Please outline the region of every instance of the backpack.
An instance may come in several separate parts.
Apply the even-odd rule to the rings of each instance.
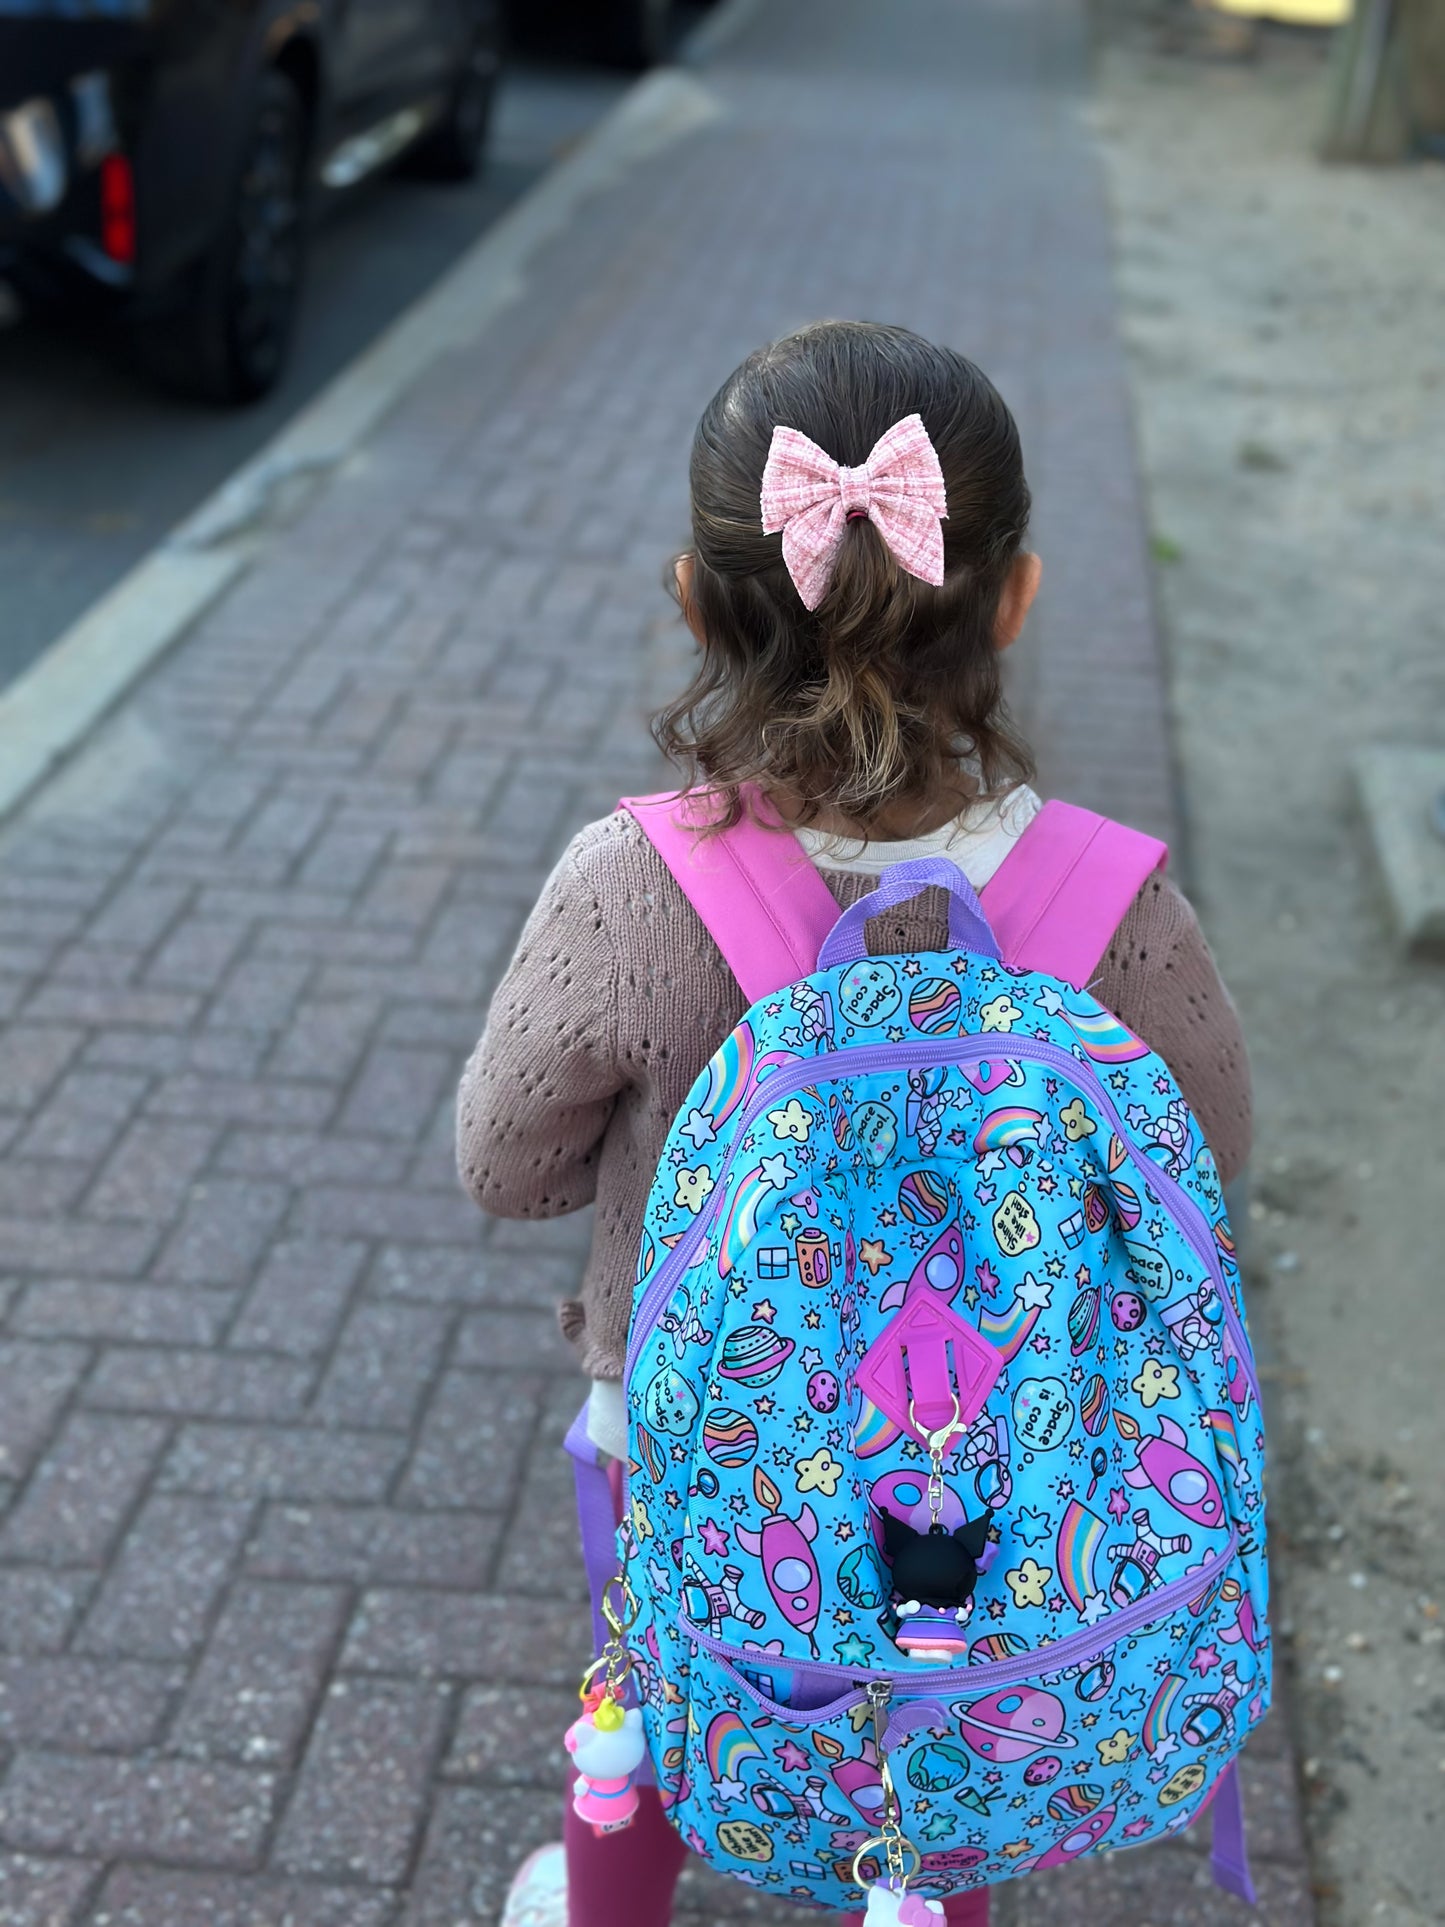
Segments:
[[[760,799],[738,829],[698,838],[695,798],[628,801],[755,1002],[694,1084],[667,1138],[644,1217],[626,1370],[629,1446],[620,1532],[593,1494],[589,1562],[606,1585],[620,1549],[626,1574],[626,1636],[652,1776],[673,1826],[710,1864],[780,1898],[887,1920],[937,1918],[932,1899],[1179,1832],[1213,1801],[1215,1878],[1252,1901],[1234,1760],[1271,1697],[1259,1393],[1220,1182],[1209,1152],[1165,1064],[1081,987],[1164,846],[1069,805],[1046,804],[981,896],[940,858],[899,865],[843,916],[794,839],[770,830]],[[867,918],[940,884],[950,894],[947,952],[870,957]]]

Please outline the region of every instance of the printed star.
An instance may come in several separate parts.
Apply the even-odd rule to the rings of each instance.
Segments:
[[[811,1766],[811,1756],[794,1741],[789,1739],[780,1747],[774,1749],[774,1755],[784,1772],[802,1772]]]
[[[854,1537],[854,1527],[851,1521],[845,1520],[836,1521],[833,1527],[835,1538],[839,1543],[845,1543]]]
[[[1075,1273],[1075,1283],[1081,1289],[1089,1285],[1091,1278],[1091,1273],[1088,1265],[1080,1263]]]
[[[854,1615],[850,1609],[842,1607],[832,1609],[832,1617],[835,1625],[842,1627],[851,1626],[854,1622]]]
[[[897,1224],[897,1213],[890,1208],[885,1208],[879,1212],[879,1223],[882,1228],[891,1228]]]
[[[1047,1603],[1048,1610],[1056,1616],[1062,1613],[1066,1604],[1064,1596],[1057,1592],[1049,1596]]]
[[[699,1537],[704,1550],[710,1555],[721,1557],[727,1554],[729,1547],[729,1535],[719,1527],[715,1520],[710,1518],[701,1522],[699,1529]]]
[[[976,1201],[981,1205],[986,1207],[994,1203],[997,1195],[996,1188],[991,1182],[977,1186],[975,1193]]]
[[[1108,1602],[1104,1592],[1098,1591],[1087,1595],[1079,1612],[1080,1620],[1085,1626],[1092,1627],[1108,1613]]]
[[[1219,1664],[1219,1654],[1213,1644],[1203,1645],[1195,1651],[1189,1663],[1191,1667],[1202,1679]]]
[[[769,1300],[765,1299],[754,1304],[752,1308],[752,1317],[759,1322],[771,1324],[777,1315],[776,1307]]]
[[[796,1214],[791,1212],[783,1215],[780,1221],[781,1228],[785,1235],[792,1236],[799,1230],[801,1222]]]
[[[838,1663],[845,1666],[864,1665],[874,1652],[874,1644],[860,1633],[855,1631],[833,1646],[833,1652]]]
[[[1125,1116],[1126,1122],[1131,1129],[1138,1130],[1146,1126],[1150,1120],[1148,1110],[1137,1102],[1126,1107]]]
[[[1029,1852],[1032,1844],[1027,1840],[1019,1840],[1005,1843],[1001,1850],[1004,1855],[1012,1859],[1018,1858]]]
[[[1170,1083],[1167,1077],[1161,1074],[1155,1077],[1153,1081],[1153,1088],[1159,1095],[1168,1095],[1170,1090]]]
[[[1045,1262],[1044,1268],[1051,1278],[1057,1279],[1062,1277],[1065,1267],[1063,1261],[1055,1255]]]
[[[977,1169],[980,1176],[987,1178],[995,1175],[1002,1171],[1005,1161],[1004,1153],[995,1147],[984,1153],[977,1163]]]
[[[901,1043],[904,1038],[904,1033],[901,1027],[894,1025],[887,1027],[885,1034],[887,1039],[891,1043]]]
[[[1082,1198],[1085,1187],[1085,1181],[1081,1178],[1070,1176],[1068,1180],[1068,1186],[1071,1198],[1076,1200]]]
[[[1074,1482],[1068,1478],[1060,1478],[1056,1483],[1054,1489],[1058,1497],[1066,1501],[1074,1497],[1075,1487]]]
[[[1052,1339],[1045,1334],[1039,1333],[1030,1342],[1030,1348],[1041,1356],[1047,1354],[1052,1348]]]
[[[695,1150],[699,1149],[716,1138],[716,1133],[712,1118],[699,1108],[693,1108],[678,1127],[680,1134],[689,1138]]]
[[[859,1259],[869,1270],[873,1277],[890,1262],[892,1254],[886,1249],[881,1240],[865,1240],[861,1242],[858,1251]]]
[[[782,1190],[799,1176],[797,1171],[789,1165],[785,1154],[780,1152],[763,1158],[760,1164],[760,1174],[765,1185]]]
[[[732,1803],[745,1799],[747,1791],[745,1783],[739,1778],[720,1778],[714,1782],[716,1796],[720,1801]]]
[[[804,1313],[804,1323],[807,1329],[814,1330],[820,1330],[822,1325],[822,1315],[815,1307],[811,1307]]]
[[[815,1347],[804,1348],[800,1355],[800,1364],[803,1371],[810,1375],[822,1368],[823,1360],[821,1352]]]
[[[1016,1288],[1016,1298],[1019,1303],[1030,1309],[1047,1307],[1051,1302],[1052,1288],[1047,1282],[1038,1280],[1032,1272],[1026,1272],[1023,1280]]]
[[[1016,1537],[1028,1548],[1046,1541],[1051,1529],[1051,1516],[1047,1511],[1022,1508],[1015,1527]]]
[[[1128,1730],[1121,1727],[1111,1736],[1094,1743],[1102,1765],[1123,1764],[1128,1756],[1134,1740]]]
[[[1038,1187],[1041,1195],[1051,1197],[1057,1189],[1057,1181],[1053,1175],[1045,1173],[1038,1178]]]
[[[1141,1816],[1130,1822],[1122,1829],[1123,1836],[1127,1838],[1136,1838],[1148,1832],[1150,1824],[1148,1817]]]
[[[1152,1756],[1156,1763],[1162,1763],[1178,1750],[1179,1744],[1177,1737],[1171,1733],[1165,1733],[1157,1739],[1152,1750]],[[1151,1780],[1165,1778],[1167,1770],[1160,1764],[1157,1774],[1152,1771],[1149,1776]]]
[[[998,1275],[986,1258],[975,1267],[975,1277],[978,1284],[989,1297],[994,1297],[1000,1282]]]
[[[1111,1703],[1111,1710],[1122,1718],[1137,1717],[1143,1713],[1146,1696],[1142,1687],[1131,1686],[1120,1691]]]
[[[980,1301],[980,1294],[976,1286],[970,1283],[964,1290],[963,1297],[966,1307],[971,1310],[975,1308]]]
[[[770,1417],[775,1409],[775,1400],[769,1395],[763,1395],[754,1400],[754,1409],[760,1417]]]

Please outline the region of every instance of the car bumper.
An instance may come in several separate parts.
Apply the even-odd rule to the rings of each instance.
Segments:
[[[132,83],[124,67],[87,64],[84,36],[44,74],[5,63],[5,42],[14,25],[9,22],[0,37],[0,71],[6,75],[0,100],[0,272],[31,263],[117,289],[129,286],[135,270],[134,183],[123,134],[125,102]]]

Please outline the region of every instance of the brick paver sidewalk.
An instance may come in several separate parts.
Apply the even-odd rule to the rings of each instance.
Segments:
[[[686,442],[701,403],[748,347],[824,313],[897,318],[966,346],[994,373],[1022,416],[1050,582],[1019,690],[1054,785],[1168,831],[1170,778],[1099,182],[1079,121],[1083,29],[1072,0],[792,0],[767,6],[700,75],[719,116],[613,183],[535,263],[525,298],[471,351],[445,361],[6,836],[0,879],[0,1533],[0,1922],[16,1927],[438,1927],[494,1918],[507,1867],[555,1827],[559,1742],[585,1637],[560,1436],[580,1393],[548,1309],[575,1271],[587,1227],[487,1227],[455,1187],[451,1095],[497,968],[564,836],[655,774],[640,715],[677,676],[682,646],[657,580],[683,529]],[[1243,1922],[1246,1910],[1212,1895],[1191,1845],[1101,1864],[999,1901],[999,1921]],[[1295,1927],[1310,1916],[1282,1740],[1252,1770],[1266,1920]],[[739,1887],[693,1885],[693,1921],[766,1917]]]

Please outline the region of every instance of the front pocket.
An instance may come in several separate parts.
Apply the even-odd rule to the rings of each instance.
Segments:
[[[867,1687],[887,1685],[887,1752],[908,1835],[922,1856],[917,1888],[933,1895],[1006,1880],[1026,1871],[1065,1864],[1094,1850],[1137,1844],[1188,1824],[1268,1699],[1268,1664],[1229,1638],[1238,1573],[1232,1546],[1205,1567],[1156,1595],[1147,1620],[1134,1608],[1127,1632],[1060,1642],[1040,1653],[961,1668],[874,1674],[721,1642],[680,1617],[667,1631],[688,1712],[686,1754],[672,1800],[673,1817],[691,1843],[730,1873],[769,1890],[846,1911],[862,1903],[851,1873],[853,1854],[878,1831],[884,1795]]]

